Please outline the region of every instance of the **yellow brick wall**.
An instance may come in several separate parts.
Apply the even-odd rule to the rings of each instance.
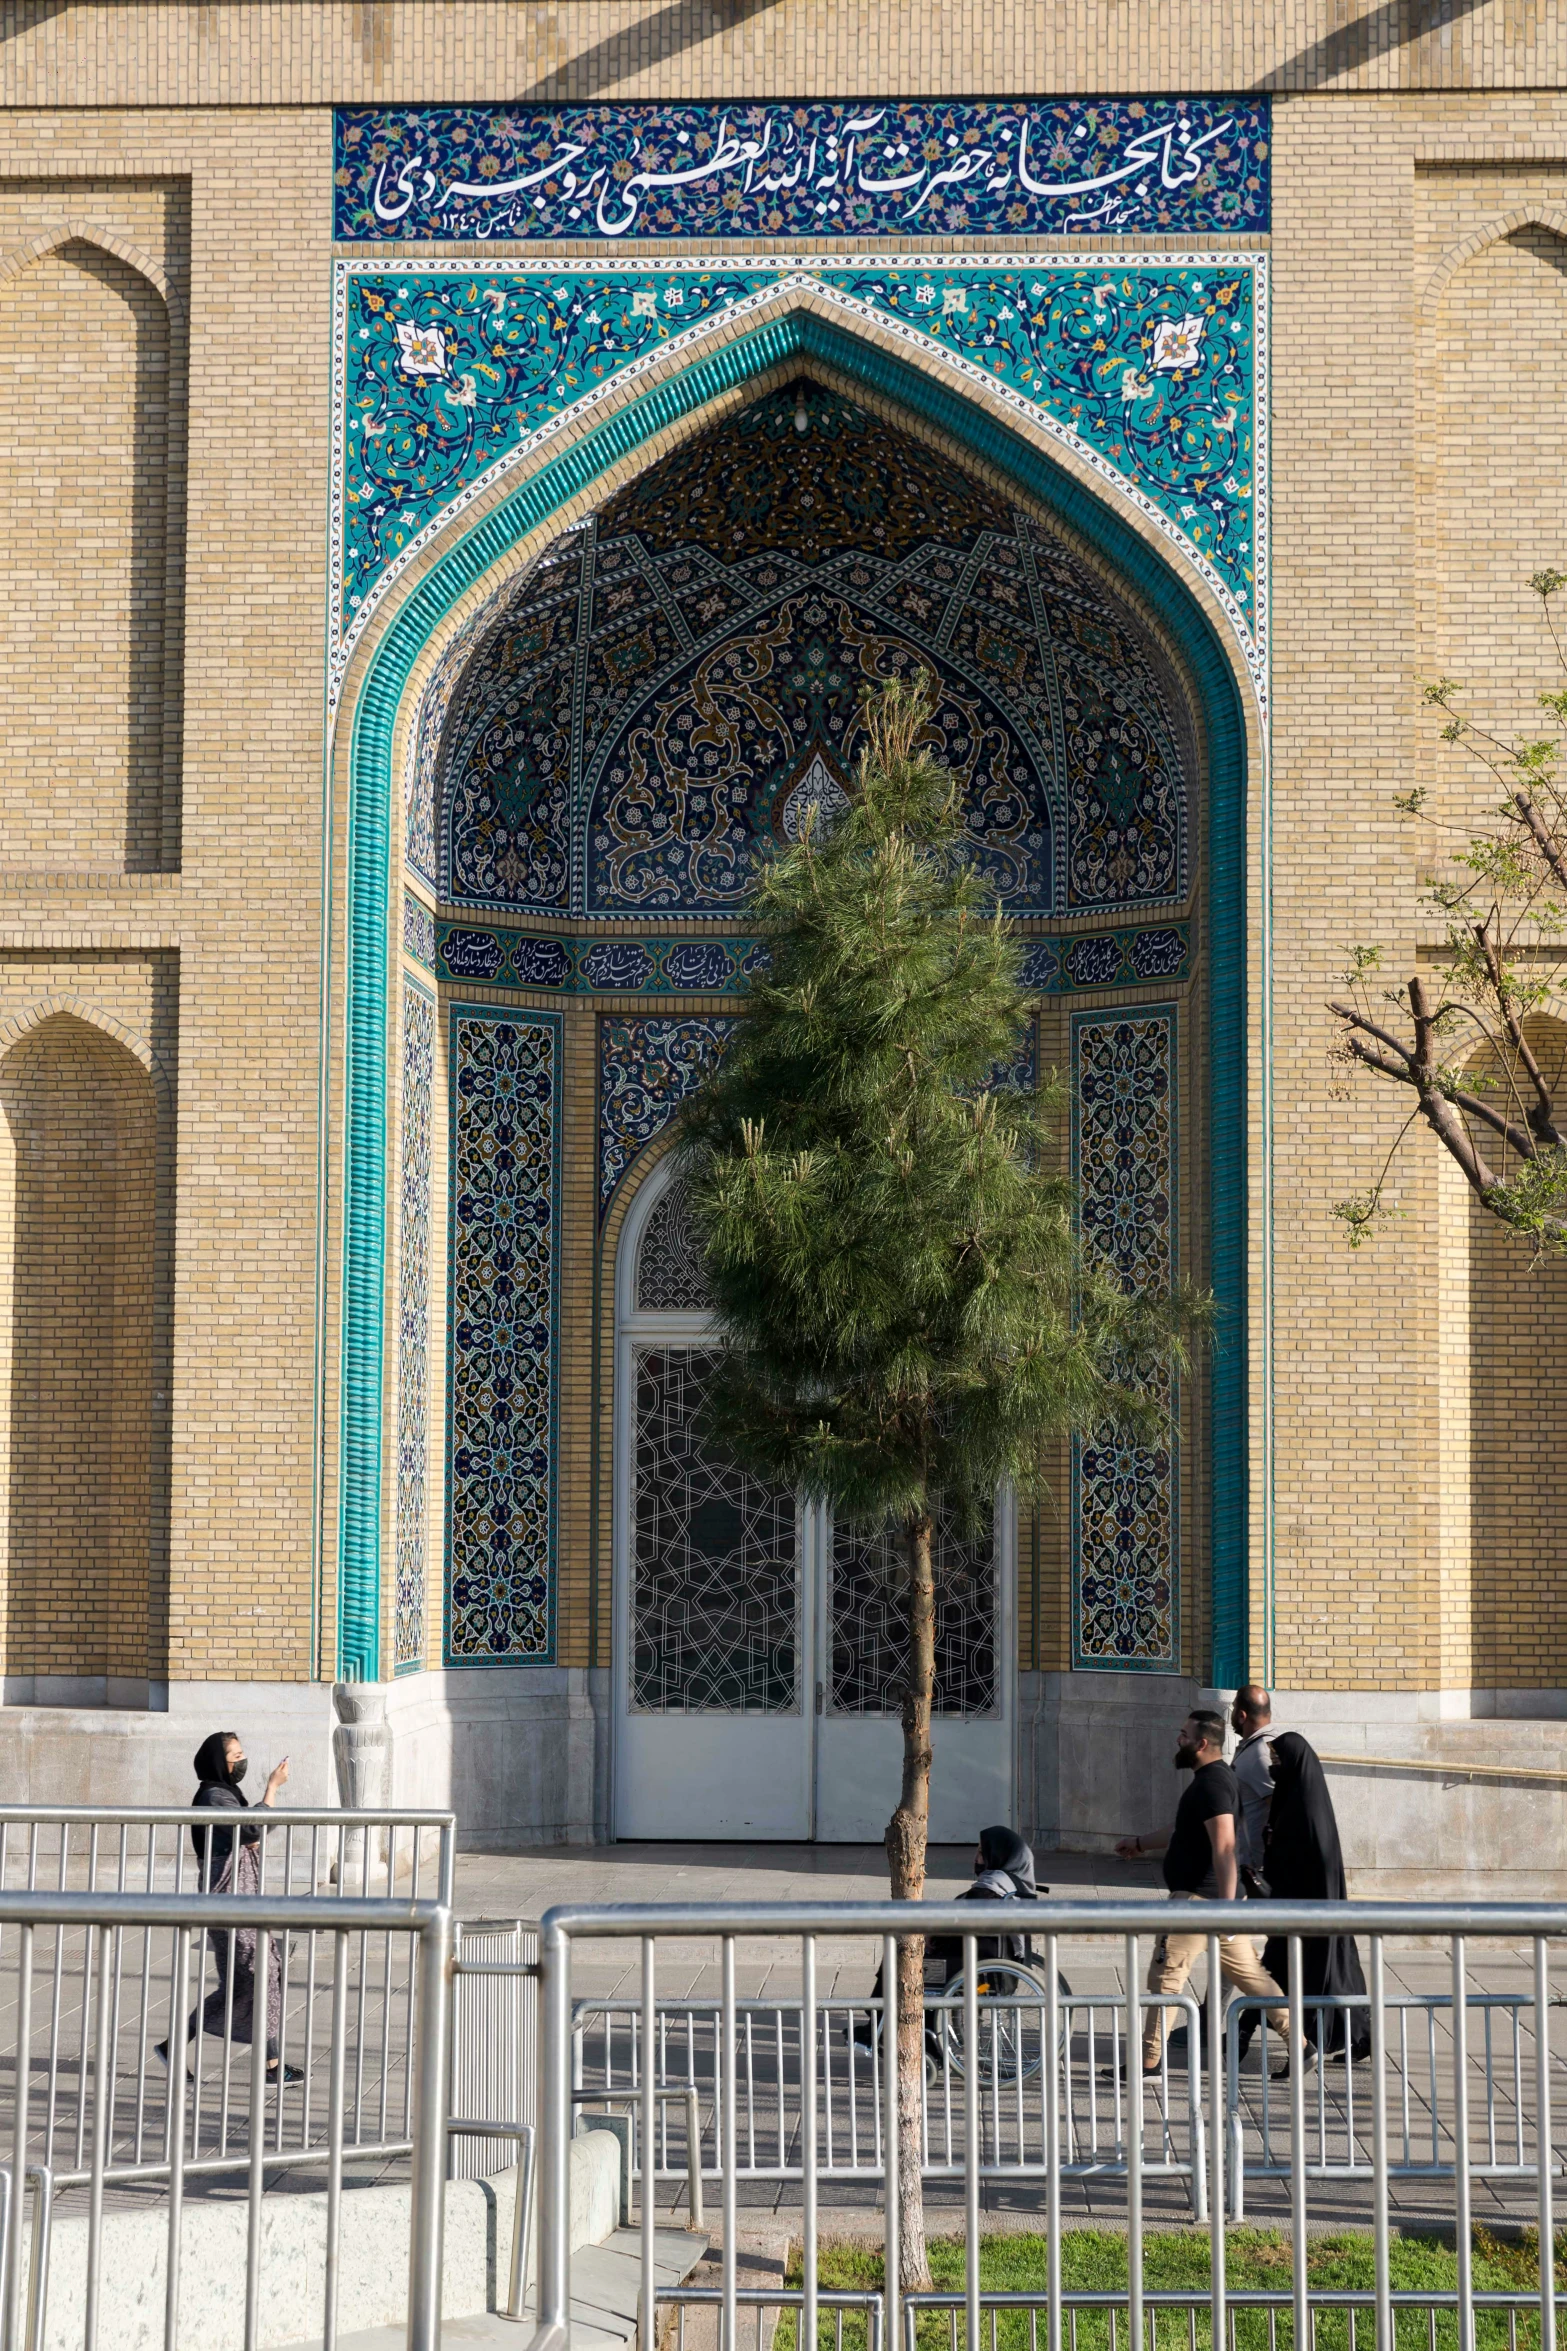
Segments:
[[[1435,1160],[1417,1145],[1398,1180],[1406,1226],[1352,1258],[1330,1213],[1392,1139],[1396,1107],[1367,1088],[1333,1098],[1324,1005],[1352,938],[1380,938],[1400,962],[1431,944],[1411,891],[1417,859],[1389,804],[1411,772],[1416,672],[1433,658],[1483,680],[1510,676],[1528,611],[1516,585],[1558,531],[1560,268],[1550,236],[1526,224],[1466,257],[1427,304],[1444,257],[1512,211],[1567,201],[1567,60],[1556,14],[1492,0],[1428,34],[1410,11],[1180,0],[1153,16],[986,6],[828,10],[797,0],[740,19],[696,5],[458,6],[0,6],[0,253],[14,591],[4,683],[10,788],[0,840],[0,952],[91,965],[98,994],[136,964],[168,995],[125,1026],[178,1037],[178,1282],[171,1390],[169,1671],[302,1678],[332,1665],[342,1000],[321,995],[323,935],[341,972],[342,900],[324,912],[322,675],[331,103],[534,97],[1275,87],[1274,355],[1274,1488],[1279,1680],[1408,1689],[1529,1669],[1448,1592],[1470,1498],[1452,1493],[1453,1331]],[[564,1373],[563,1654],[586,1655],[588,1599],[609,1580],[583,1468],[602,1455],[604,1391],[588,1352]],[[151,671],[161,659],[160,859],[167,867],[170,775],[178,785],[181,870],[125,872],[124,809],[151,775]],[[39,484],[58,478],[66,535],[87,541],[65,618],[36,588],[47,537]],[[566,1062],[576,1186],[591,1190],[592,1070],[574,1017]],[[573,1329],[592,1328],[592,1229],[578,1205],[565,1244]],[[167,317],[163,406],[136,384],[149,301],[154,287]],[[150,632],[154,479],[162,468],[165,636]],[[1271,1507],[1253,1399],[1254,1577]],[[67,760],[80,821],[67,839],[55,820]],[[335,769],[329,811],[338,873],[347,815]],[[1253,892],[1252,999],[1261,985],[1261,878]],[[1267,1239],[1258,1216],[1251,1272],[1259,1317]],[[109,256],[83,268],[62,223]],[[1263,1115],[1260,1048],[1250,1075],[1255,1138]],[[1533,1308],[1509,1289],[1513,1340]],[[1539,1678],[1561,1678],[1553,1632]]]
[[[7,1363],[0,1450],[9,1505],[2,1522],[4,1674],[164,1676],[168,1649],[168,1373],[172,1291],[173,979],[168,957],[0,954],[0,1351]]]
[[[115,236],[115,251],[92,234],[99,189],[39,191],[40,210],[53,200],[59,220],[17,240],[28,210],[13,187],[0,204],[0,376],[8,427],[0,454],[0,495],[8,521],[7,593],[0,607],[0,669],[7,678],[9,786],[0,816],[0,864],[32,869],[153,871],[176,862],[178,836],[179,595],[184,523],[184,354],[177,296],[153,257]],[[165,248],[182,224],[154,218],[144,223]],[[175,208],[153,202],[130,208],[146,216]]]

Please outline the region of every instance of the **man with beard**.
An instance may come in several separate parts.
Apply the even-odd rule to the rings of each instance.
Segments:
[[[1127,1860],[1157,1853],[1164,1854],[1164,1875],[1171,1901],[1235,1900],[1239,1889],[1236,1831],[1240,1802],[1235,1775],[1223,1758],[1224,1720],[1217,1712],[1193,1710],[1181,1728],[1174,1760],[1177,1770],[1191,1773],[1171,1831],[1120,1840],[1116,1854]],[[1156,1944],[1147,1980],[1148,1992],[1168,1995],[1182,1992],[1208,1937],[1201,1931],[1161,1934]],[[1230,1934],[1219,1939],[1223,1983],[1251,1994],[1277,1995],[1278,1986],[1260,1967],[1250,1938]],[[1148,2076],[1160,2071],[1164,2035],[1175,2012],[1151,2008],[1145,2012],[1143,2070]],[[1287,2010],[1270,2009],[1268,2023],[1282,2037],[1287,2037]]]

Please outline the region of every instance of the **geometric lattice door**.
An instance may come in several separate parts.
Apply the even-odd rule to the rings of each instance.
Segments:
[[[800,1607],[794,1496],[771,1491],[704,1447],[696,1428],[712,1354],[700,1348],[658,1345],[636,1348],[631,1581],[631,1706],[641,1713],[772,1715],[799,1712]]]
[[[822,1578],[824,1683],[816,1740],[816,1835],[827,1842],[879,1838],[897,1798],[902,1758],[901,1711],[906,1668],[906,1573],[901,1543],[889,1535],[871,1538],[837,1527],[826,1544]],[[963,1533],[947,1515],[935,1529],[936,1638],[931,1835],[936,1842],[971,1842],[980,1827],[1013,1818],[1009,1573],[1012,1511],[1003,1506],[987,1527]]]
[[[621,1272],[617,1358],[616,1831],[622,1837],[804,1839],[812,1832],[809,1613],[804,1603],[799,1514],[792,1494],[770,1490],[705,1445],[698,1423],[712,1362],[705,1280],[679,1188],[665,1182],[632,1212]]]
[[[905,1606],[900,1545],[832,1528],[825,1516],[749,1477],[703,1442],[700,1408],[713,1363],[705,1279],[680,1188],[656,1178],[630,1218],[622,1255],[617,1358],[616,1833],[623,1837],[878,1840],[896,1801],[900,1771]],[[1010,1513],[986,1529],[937,1528],[937,1716],[932,1828],[937,1839],[969,1842],[981,1825],[1010,1817],[1012,1800],[1008,1577]]]

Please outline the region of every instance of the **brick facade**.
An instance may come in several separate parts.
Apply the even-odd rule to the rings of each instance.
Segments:
[[[352,1101],[353,750],[376,660],[452,551],[544,463],[529,457],[408,565],[349,657],[335,734],[323,720],[331,367],[332,107],[559,99],[1272,92],[1272,234],[1230,240],[1271,267],[1272,707],[1267,731],[1234,659],[1246,719],[1246,1665],[1291,1689],[1328,1693],[1554,1692],[1567,1678],[1559,1268],[1538,1268],[1470,1209],[1418,1139],[1399,1164],[1400,1225],[1353,1256],[1332,1213],[1389,1146],[1398,1109],[1365,1083],[1338,1097],[1325,1003],[1354,941],[1379,940],[1399,973],[1436,944],[1416,906],[1420,849],[1390,801],[1418,775],[1456,823],[1485,805],[1418,709],[1418,676],[1442,668],[1510,719],[1546,679],[1526,578],[1567,551],[1558,389],[1567,303],[1567,54],[1555,15],[1494,0],[1430,31],[1418,10],[1184,4],[1102,23],[1090,10],[782,6],[732,20],[704,7],[276,4],[33,8],[0,4],[0,346],[10,590],[1,620],[9,786],[0,827],[0,1092],[11,1138],[4,1180],[12,1370],[6,1689],[37,1675],[306,1684],[340,1667],[339,1564],[355,1510],[380,1510],[379,1656],[392,1676],[397,1547],[399,1010],[405,977],[439,996],[428,1126],[430,1252],[443,1263],[452,1215],[448,1004],[561,1010],[555,1666],[586,1672],[609,1664],[615,1242],[635,1184],[597,1213],[598,1025],[646,998],[457,984],[402,948],[404,883],[434,919],[456,916],[387,844],[382,1299],[343,1291]],[[459,629],[558,534],[715,416],[824,363],[781,362],[691,417],[669,422],[497,552],[427,630],[390,723],[393,835],[418,697]],[[1179,1210],[1185,1270],[1211,1268],[1207,879],[1170,910],[1204,940],[1180,987]],[[1211,1671],[1209,1395],[1202,1379],[1183,1394],[1181,1671],[1196,1684]],[[1070,1536],[1065,1510],[1021,1531],[1018,1628],[1024,1670],[1062,1675],[1071,1665]],[[428,1320],[425,1666],[442,1666],[449,1332],[439,1285]],[[378,1505],[344,1456],[345,1368],[363,1343],[385,1366]],[[1041,1015],[1042,1060],[1066,1062],[1070,1011],[1173,1000],[1158,982],[1050,998]],[[1159,255],[1179,239],[1040,240],[1040,257]],[[58,1364],[40,1373],[36,1298],[67,1300]],[[545,273],[590,249],[536,245],[470,251]],[[1005,471],[931,422],[918,429],[983,482]],[[732,996],[671,992],[657,1010],[695,1017],[735,1009]],[[55,1200],[26,1188],[40,1136],[64,1173]],[[1154,639],[1166,626],[1135,582],[1117,580]],[[891,416],[897,403],[844,375],[835,389]],[[960,240],[913,237],[882,249],[952,255]],[[869,322],[865,346],[897,356],[892,329]],[[679,372],[655,360],[635,397]],[[1085,492],[1114,495],[1055,450]],[[659,938],[711,935],[676,916]],[[1161,561],[1152,523],[1124,524]]]

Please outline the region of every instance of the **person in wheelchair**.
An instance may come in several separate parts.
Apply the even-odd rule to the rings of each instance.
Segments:
[[[1042,1890],[1036,1886],[1032,1850],[1019,1834],[1004,1824],[981,1829],[974,1857],[974,1880],[958,1900],[1038,1902]],[[932,1937],[926,1945],[925,1981],[928,1989],[941,1989],[963,1970],[963,1940],[958,1937]],[[975,1948],[976,1961],[1001,1958],[1028,1961],[1035,1956],[1027,1933],[1008,1933],[980,1938]]]
[[[981,1829],[973,1860],[974,1881],[957,1899],[963,1901],[1036,1903],[1050,1889],[1036,1886],[1032,1849],[1017,1832],[1002,1824]],[[963,1971],[964,1943],[960,1936],[935,1936],[926,1940],[924,1978],[927,1995],[944,1991]],[[1001,1959],[1024,1962],[1034,1959],[1032,1944],[1026,1932],[981,1936],[974,1945],[976,1962]],[[869,2055],[880,2028],[880,2018],[855,2021],[851,2036],[853,2048]],[[941,2057],[941,2043],[934,2033],[926,2029],[927,2058],[938,2062]],[[882,1998],[883,1970],[878,1967],[872,1990],[873,2001]]]

